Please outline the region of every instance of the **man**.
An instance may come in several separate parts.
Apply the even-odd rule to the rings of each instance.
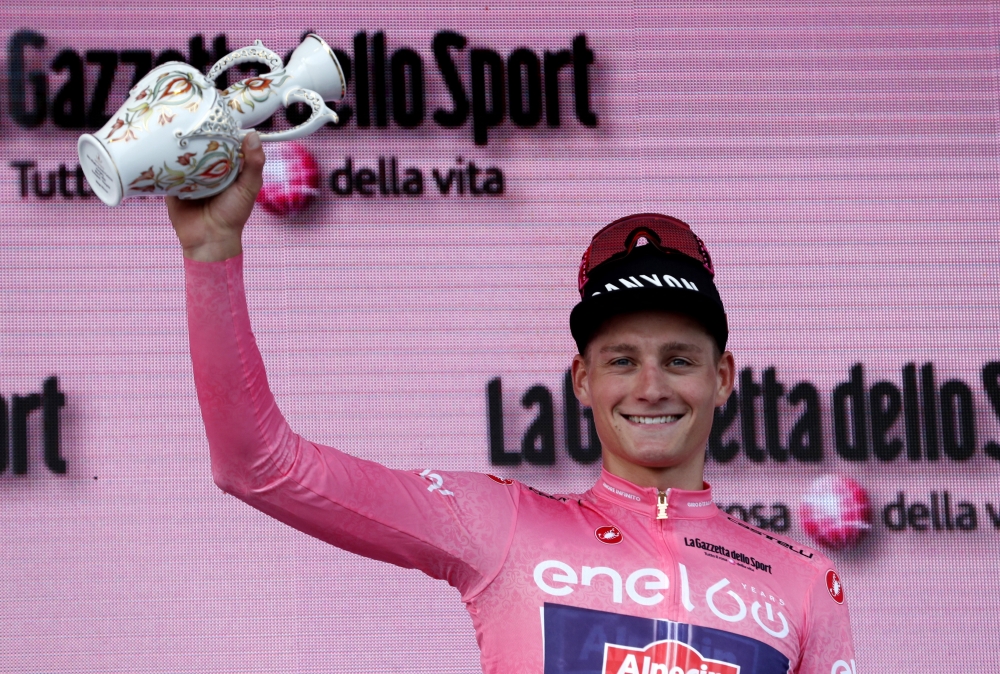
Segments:
[[[591,407],[603,451],[604,471],[594,488],[581,495],[550,496],[509,480],[481,474],[395,471],[301,438],[288,427],[271,394],[251,329],[243,287],[241,233],[260,187],[264,155],[254,132],[244,142],[245,168],[235,185],[207,202],[168,200],[170,216],[184,250],[191,356],[216,482],[222,489],[288,524],[345,550],[422,571],[456,586],[474,621],[485,673],[516,672],[634,674],[778,674],[854,674],[853,647],[843,588],[828,558],[756,529],[718,510],[702,477],[705,449],[715,410],[733,391],[734,360],[725,347],[729,331],[707,250],[683,222],[657,215],[632,216],[613,223],[596,235],[579,269],[582,300],[571,314],[571,328],[580,350],[572,365],[574,389],[581,402]]]

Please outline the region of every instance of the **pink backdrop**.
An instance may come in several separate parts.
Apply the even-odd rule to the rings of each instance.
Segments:
[[[559,3],[258,3],[138,5],[100,0],[72,5],[31,0],[0,7],[4,43],[0,133],[3,244],[0,253],[0,389],[12,433],[14,397],[38,393],[51,375],[66,398],[57,420],[66,473],[55,473],[43,462],[43,410],[27,415],[27,473],[0,473],[0,670],[80,672],[479,671],[473,628],[454,590],[417,574],[352,556],[290,530],[222,494],[212,483],[187,348],[181,256],[160,200],[132,200],[115,209],[75,196],[36,197],[31,177],[76,166],[75,139],[84,129],[58,128],[53,110],[69,71],[52,66],[62,52],[178,49],[187,58],[191,37],[225,35],[232,50],[258,38],[283,55],[310,29],[350,55],[355,34],[383,32],[388,54],[407,46],[423,58],[426,118],[415,128],[389,126],[326,128],[303,143],[319,163],[323,186],[311,209],[287,219],[256,211],[245,238],[249,303],[272,386],[293,427],[308,438],[396,467],[462,469],[503,473],[549,491],[585,490],[599,468],[574,462],[564,448],[562,377],[574,350],[568,329],[579,257],[597,227],[626,213],[658,210],[690,222],[712,250],[732,326],[731,348],[740,367],[774,368],[786,387],[808,380],[819,391],[824,451],[821,463],[735,460],[707,467],[721,504],[788,504],[791,536],[809,543],[797,507],[812,480],[829,472],[854,478],[871,496],[873,531],[860,546],[830,553],[846,582],[861,672],[985,671],[1000,664],[998,556],[1000,545],[1000,462],[984,450],[1000,431],[981,372],[998,355],[997,2],[792,4],[607,2]],[[845,459],[835,449],[832,394],[857,362],[864,365],[865,387],[884,379],[901,388],[904,365],[933,363],[937,385],[959,379],[971,393],[975,448],[967,460]],[[469,50],[559,52],[582,33],[595,60],[587,69],[595,128],[575,115],[572,66],[559,75],[561,126],[521,128],[507,118],[476,146],[471,121],[451,130],[433,122],[432,111],[452,104],[430,45],[445,29],[465,36],[468,45],[452,53],[466,89],[470,90]],[[527,388],[542,383],[555,398],[555,465],[491,466],[487,382],[501,377],[506,447],[515,452],[535,413],[518,404]],[[356,168],[392,156],[426,176],[423,196],[337,196],[328,181],[349,155]],[[977,511],[976,530],[892,530],[883,511],[903,493],[907,505],[944,492]],[[440,195],[430,171],[455,167],[457,157],[504,172],[503,195]],[[31,72],[47,75],[47,115],[26,129],[35,84],[28,80],[26,104],[16,92]],[[133,71],[123,64],[116,73],[106,113],[121,103]],[[83,103],[91,106],[100,72],[84,65]],[[44,37],[44,46],[14,49],[19,30]],[[797,415],[783,401],[779,423],[785,436]],[[902,415],[888,437],[904,438]],[[738,418],[725,438],[740,439]]]

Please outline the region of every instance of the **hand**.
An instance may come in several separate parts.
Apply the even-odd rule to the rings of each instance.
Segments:
[[[234,257],[242,252],[241,235],[245,224],[251,213],[258,193],[262,185],[262,174],[265,158],[259,135],[252,131],[246,135],[242,143],[243,167],[236,181],[222,192],[212,197],[199,200],[184,200],[171,196],[165,198],[168,214],[182,247],[184,256],[194,260],[210,262]]]

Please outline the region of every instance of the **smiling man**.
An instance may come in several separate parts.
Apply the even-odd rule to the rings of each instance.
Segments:
[[[596,427],[602,443],[603,465],[610,472],[637,484],[663,485],[695,490],[701,489],[706,445],[716,407],[724,403],[732,390],[734,366],[731,353],[720,354],[712,340],[696,320],[682,314],[644,311],[611,317],[581,355],[574,357],[573,369],[575,390],[581,403],[592,408]]]
[[[703,479],[704,457],[715,408],[725,403],[733,388],[734,358],[725,348],[729,330],[708,252],[687,225],[673,218],[646,214],[618,220],[596,234],[580,266],[581,301],[571,313],[571,329],[580,351],[573,359],[573,384],[580,401],[592,408],[605,463],[596,485],[584,494],[551,496],[511,480],[474,473],[393,470],[303,438],[290,429],[275,403],[251,329],[243,283],[241,234],[260,187],[264,156],[254,132],[244,141],[245,168],[238,181],[221,195],[198,203],[168,200],[168,210],[184,252],[191,357],[216,483],[226,491],[299,530],[348,551],[421,571],[457,587],[475,625],[483,670],[489,674],[535,672],[571,674],[854,674],[853,646],[843,587],[829,560],[817,552],[752,527],[718,510]]]
[[[735,371],[732,354],[724,350],[728,337],[728,322],[715,284],[711,260],[703,243],[684,222],[661,215],[641,214],[616,220],[595,235],[581,262],[579,284],[582,299],[570,315],[571,330],[580,350],[573,362],[573,380],[577,398],[591,408],[602,445],[604,469],[639,485],[693,489],[702,489],[704,457],[716,407],[724,404],[732,391]]]

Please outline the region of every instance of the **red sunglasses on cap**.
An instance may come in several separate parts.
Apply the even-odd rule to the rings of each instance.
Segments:
[[[664,252],[677,252],[700,262],[713,277],[714,270],[710,256],[702,240],[692,232],[691,228],[681,220],[664,215],[647,213],[627,216],[611,223],[595,234],[590,245],[583,255],[579,270],[578,284],[581,295],[592,270],[610,260],[627,256],[635,247],[649,244]]]

